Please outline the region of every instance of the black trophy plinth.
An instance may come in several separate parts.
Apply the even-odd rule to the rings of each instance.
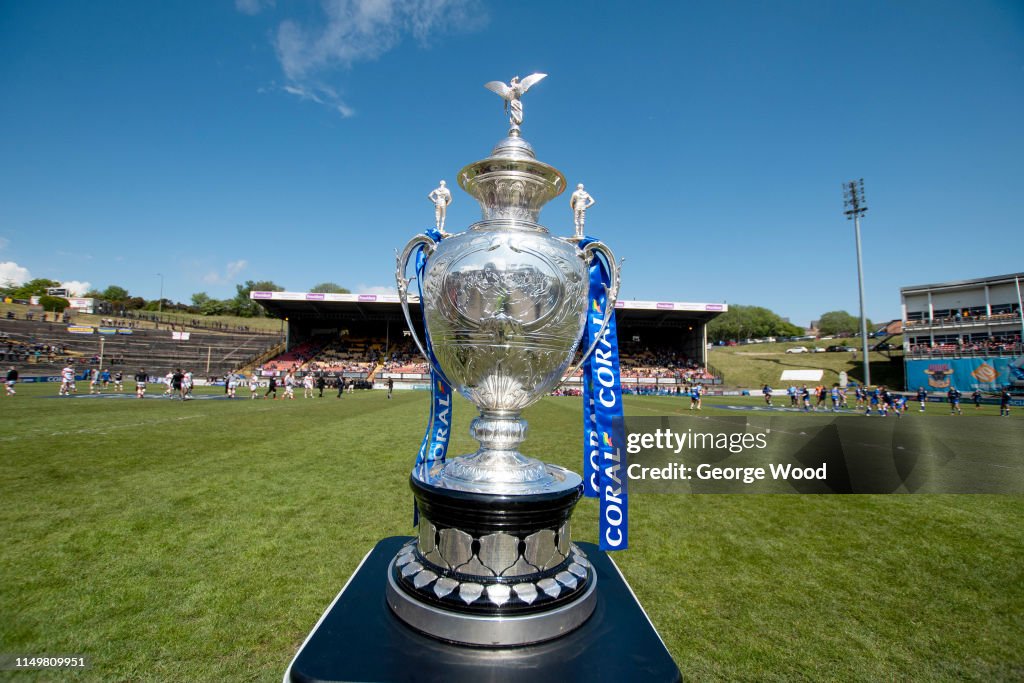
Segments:
[[[419,509],[418,538],[404,545],[388,568],[387,601],[393,612],[411,627],[442,640],[462,644],[505,648],[531,644],[562,636],[588,619],[597,600],[596,577],[585,552],[571,542],[570,515],[584,488],[576,475],[553,490],[524,494],[490,493],[446,489],[413,477],[409,478]]]
[[[410,537],[392,537],[381,540],[365,559],[314,628],[288,668],[283,680],[301,682],[326,681],[396,681],[493,682],[530,680],[563,683],[579,680],[607,680],[680,681],[682,675],[621,574],[607,555],[592,544],[577,544],[586,552],[598,577],[596,607],[587,622],[566,635],[543,643],[512,648],[484,648],[446,643],[417,632],[397,618],[387,606],[384,592],[388,566]]]

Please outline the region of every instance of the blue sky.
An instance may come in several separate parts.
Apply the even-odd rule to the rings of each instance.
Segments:
[[[487,81],[538,72],[550,75],[526,95],[524,133],[542,159],[585,186],[597,200],[586,226],[624,258],[623,297],[763,305],[803,326],[826,310],[858,309],[853,227],[842,214],[841,182],[864,176],[869,210],[862,225],[868,315],[876,320],[899,316],[899,286],[1020,271],[1024,232],[1024,4],[1017,2],[494,2],[454,0],[310,2],[220,1],[157,3],[6,2],[0,10],[0,278],[45,277],[103,288],[114,283],[145,299],[163,295],[186,303],[196,291],[227,298],[242,280],[271,280],[292,291],[330,280],[360,292],[393,287],[394,250],[434,222],[426,195],[444,177],[454,191],[447,228],[458,231],[479,218],[479,207],[454,182],[459,168],[486,155],[508,127],[499,98],[482,87]],[[549,203],[540,220],[557,234],[573,232],[567,195]]]

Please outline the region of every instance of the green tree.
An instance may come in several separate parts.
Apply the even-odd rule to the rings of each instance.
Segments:
[[[100,298],[111,303],[119,303],[124,302],[130,298],[128,290],[122,287],[115,285],[110,285],[100,293]]]
[[[192,295],[191,299],[192,305],[192,309],[196,312],[203,315],[221,315],[229,312],[229,301],[220,300],[212,298],[204,292],[200,292]]]
[[[818,327],[820,334],[827,336],[852,336],[860,330],[860,319],[845,311],[832,311],[822,315],[819,320]],[[869,330],[873,327],[869,319],[866,324]]]
[[[45,295],[41,295],[39,301],[44,311],[56,312],[61,313],[70,305],[69,301],[63,298]]]
[[[130,309],[139,308],[146,311],[165,311],[174,309],[177,305],[169,299],[155,300],[146,301],[137,297],[132,297],[126,303],[126,307]],[[133,305],[138,302],[142,302],[137,306]]]
[[[248,280],[244,283],[236,286],[237,295],[229,303],[229,312],[241,317],[263,317],[263,307],[250,299],[250,292],[255,291],[284,291],[284,288],[271,281],[256,281]]]
[[[41,296],[46,295],[46,289],[53,287],[60,287],[60,282],[53,280],[42,278],[38,278],[27,282],[16,288],[11,294],[12,297],[26,299],[33,296]]]
[[[315,293],[332,293],[341,294],[352,293],[349,289],[343,287],[333,282],[325,282],[316,285],[308,291]]]
[[[804,328],[785,321],[784,320],[777,334],[784,337],[795,337],[804,335],[805,331]]]
[[[743,305],[730,305],[728,311],[718,316],[710,322],[707,329],[709,340],[713,341],[738,340],[771,336],[795,336],[803,333],[800,328],[784,320],[774,312],[764,307]]]
[[[203,315],[224,315],[230,313],[230,301],[226,300],[210,299],[201,306],[199,312]]]

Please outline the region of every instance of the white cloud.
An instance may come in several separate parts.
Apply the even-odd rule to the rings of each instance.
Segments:
[[[92,287],[91,283],[84,281],[66,281],[61,282],[61,286],[69,290],[70,296],[80,297],[84,296]]]
[[[229,262],[226,268],[226,277],[230,279],[234,278],[248,266],[247,261],[240,259],[240,260]]]
[[[16,285],[20,285],[32,279],[29,270],[10,261],[0,262],[0,284],[6,284],[10,282]]]
[[[335,90],[323,84],[322,75],[336,68],[349,69],[358,62],[375,60],[398,45],[405,36],[410,35],[423,46],[428,46],[431,40],[448,32],[477,30],[487,22],[480,0],[324,0],[325,21],[315,26],[303,25],[293,20],[284,21],[278,28],[274,41],[275,50],[288,82],[282,89],[295,96],[333,108],[345,118],[354,114],[353,108],[339,98]]]
[[[324,85],[304,84],[289,84],[280,88],[285,92],[297,96],[302,100],[309,101],[335,109],[343,118],[349,118],[355,115],[355,110],[343,101],[334,89]]]
[[[395,295],[397,294],[397,290],[395,286],[386,286],[374,285],[370,286],[361,284],[356,287],[354,291],[355,294]]]
[[[235,0],[235,7],[240,12],[251,16],[256,15],[266,9],[274,6],[274,0]]]
[[[224,272],[215,271],[211,271],[205,274],[202,278],[203,283],[218,285],[223,284],[231,284],[235,277],[245,270],[248,264],[246,260],[241,259],[236,261],[232,261],[226,264]]]

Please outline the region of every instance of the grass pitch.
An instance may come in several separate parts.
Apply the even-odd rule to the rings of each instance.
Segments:
[[[0,654],[87,656],[91,668],[81,671],[0,673],[13,680],[174,680],[205,679],[278,681],[299,645],[367,551],[383,536],[411,534],[411,497],[406,480],[425,425],[428,402],[424,392],[397,392],[390,402],[381,391],[289,401],[52,398],[56,385],[21,385],[15,399],[0,399],[0,531]],[[631,502],[631,549],[614,556],[688,680],[1019,680],[1024,677],[1024,501],[1020,496],[893,495],[887,496],[717,495],[634,495]],[[526,413],[532,429],[523,451],[580,471],[581,400],[548,398]],[[627,415],[688,414],[683,399],[629,397]],[[574,532],[580,540],[597,541],[597,502],[584,498],[574,515]],[[955,419],[939,404],[925,414],[905,417],[939,423],[998,420],[991,406]],[[459,399],[451,455],[473,450],[467,431],[472,406]],[[715,403],[759,405],[760,399],[706,399],[703,415],[735,415]],[[1019,409],[1012,422],[1024,428]]]

